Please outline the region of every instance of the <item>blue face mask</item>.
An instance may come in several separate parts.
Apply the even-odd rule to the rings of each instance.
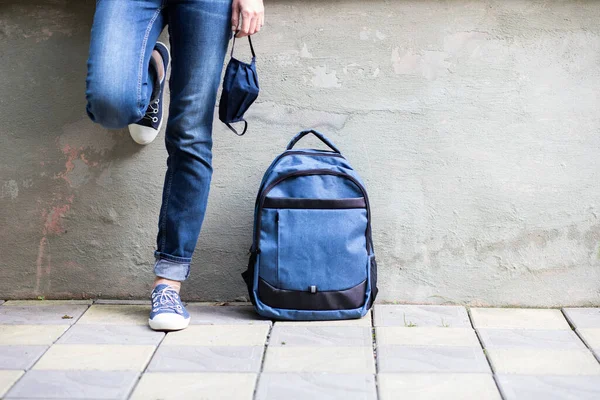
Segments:
[[[255,55],[251,40],[249,36],[248,37],[252,54],[252,60],[250,64],[238,60],[232,57],[235,44],[235,37],[234,35],[231,53],[231,59],[226,69],[223,84],[222,92],[219,104],[219,119],[224,123],[235,133],[240,136],[246,132],[248,125],[243,115],[258,96],[259,90],[258,78],[256,70],[255,59]],[[244,128],[240,134],[231,124],[237,122],[244,122]]]

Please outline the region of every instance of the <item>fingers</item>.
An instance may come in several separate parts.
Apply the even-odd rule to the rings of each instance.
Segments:
[[[238,6],[238,11],[233,10],[237,15],[241,15],[242,21],[239,27],[239,31],[236,37],[243,37],[255,34],[255,33],[260,31],[261,28],[264,24],[264,10],[263,6],[258,9],[251,9]],[[236,17],[236,21],[239,21],[239,17]],[[232,22],[233,24],[233,17]]]
[[[239,0],[234,0],[232,3],[232,16],[231,21],[232,31],[236,31],[238,29],[240,13]]]

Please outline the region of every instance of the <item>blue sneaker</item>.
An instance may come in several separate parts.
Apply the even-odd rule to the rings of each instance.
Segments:
[[[163,96],[167,73],[170,62],[170,54],[166,45],[161,42],[157,42],[154,49],[159,54],[162,59],[162,65],[158,65],[160,59],[153,54],[150,62],[153,67],[162,71],[157,75],[162,75],[158,92],[154,94],[154,98],[151,101],[143,118],[137,122],[129,125],[129,131],[132,138],[136,143],[144,145],[152,142],[157,136],[162,126],[163,118]]]
[[[154,330],[168,331],[185,329],[189,325],[190,319],[190,315],[185,308],[182,303],[178,293],[174,288],[166,284],[159,284],[153,290],[151,296],[152,304],[152,308],[149,319],[149,326]]]

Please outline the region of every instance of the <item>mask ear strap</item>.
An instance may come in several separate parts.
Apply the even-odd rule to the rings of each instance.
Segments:
[[[237,135],[239,136],[243,136],[246,133],[248,125],[247,121],[243,120],[244,124],[245,124],[242,133],[238,133],[238,131],[228,123],[226,123],[227,127],[231,130]]]
[[[254,58],[256,57],[252,42],[250,36],[248,36],[248,39],[252,55],[253,59]],[[234,33],[232,46],[231,53],[231,57],[233,57],[236,36],[239,31],[239,30]]]

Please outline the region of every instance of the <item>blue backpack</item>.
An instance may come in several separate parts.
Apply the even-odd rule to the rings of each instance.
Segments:
[[[363,183],[337,148],[319,132],[308,130],[299,133],[292,139],[284,152],[275,159],[267,170],[261,183],[255,205],[254,232],[248,268],[242,275],[248,287],[250,298],[259,314],[269,318],[287,320],[327,320],[359,318],[365,315],[373,304],[378,291],[376,284],[377,270],[371,235],[369,200]],[[294,145],[309,132],[313,134],[333,151],[310,149],[293,150]]]

